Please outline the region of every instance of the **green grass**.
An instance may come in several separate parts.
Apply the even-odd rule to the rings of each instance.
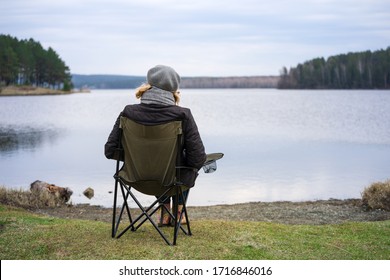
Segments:
[[[352,260],[356,259],[369,260],[390,259],[390,221],[349,223],[338,225],[313,226],[303,225],[285,225],[273,223],[257,222],[230,222],[214,220],[206,221],[193,221],[191,224],[193,236],[179,235],[177,246],[167,246],[158,234],[150,224],[146,224],[135,232],[128,232],[118,240],[110,238],[111,224],[102,222],[52,218],[31,213],[21,209],[0,205],[0,259],[4,260],[55,259],[59,260],[70,259],[144,259],[149,260],[164,259],[219,260],[223,259],[234,260],[238,259],[249,260],[263,259],[326,260],[330,259],[345,260]]]

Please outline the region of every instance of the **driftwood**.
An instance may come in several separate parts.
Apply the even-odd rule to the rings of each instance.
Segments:
[[[68,202],[73,192],[71,189],[58,186],[41,181],[38,180],[30,184],[30,190],[33,191],[41,192],[45,192],[58,198],[64,202]]]

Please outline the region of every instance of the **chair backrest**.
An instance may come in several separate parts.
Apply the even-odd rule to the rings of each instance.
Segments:
[[[135,122],[125,117],[120,117],[120,126],[122,130],[122,137],[121,141],[124,154],[124,163],[118,174],[125,182],[137,190],[145,194],[152,195],[160,195],[176,182],[176,168],[177,156],[180,150],[180,137],[182,133],[181,121],[175,121],[163,124],[155,125],[143,125]]]

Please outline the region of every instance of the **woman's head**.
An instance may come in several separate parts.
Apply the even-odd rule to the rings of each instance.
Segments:
[[[153,86],[173,93],[177,91],[179,87],[180,81],[180,77],[172,67],[161,65],[157,65],[149,70],[147,73],[147,83]]]
[[[153,87],[159,88],[164,91],[171,92],[173,95],[176,104],[178,104],[180,100],[180,92],[178,91],[180,83],[180,77],[174,69],[168,66],[162,65],[158,65],[148,70],[147,75],[147,83],[142,85],[136,89],[136,97],[139,98],[147,91]]]

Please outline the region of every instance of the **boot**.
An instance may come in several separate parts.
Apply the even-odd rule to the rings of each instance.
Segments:
[[[159,227],[170,226],[171,222],[171,218],[169,214],[165,208],[166,207],[170,212],[170,203],[165,203],[164,205],[165,207],[161,207],[160,212],[160,217],[158,225]]]

